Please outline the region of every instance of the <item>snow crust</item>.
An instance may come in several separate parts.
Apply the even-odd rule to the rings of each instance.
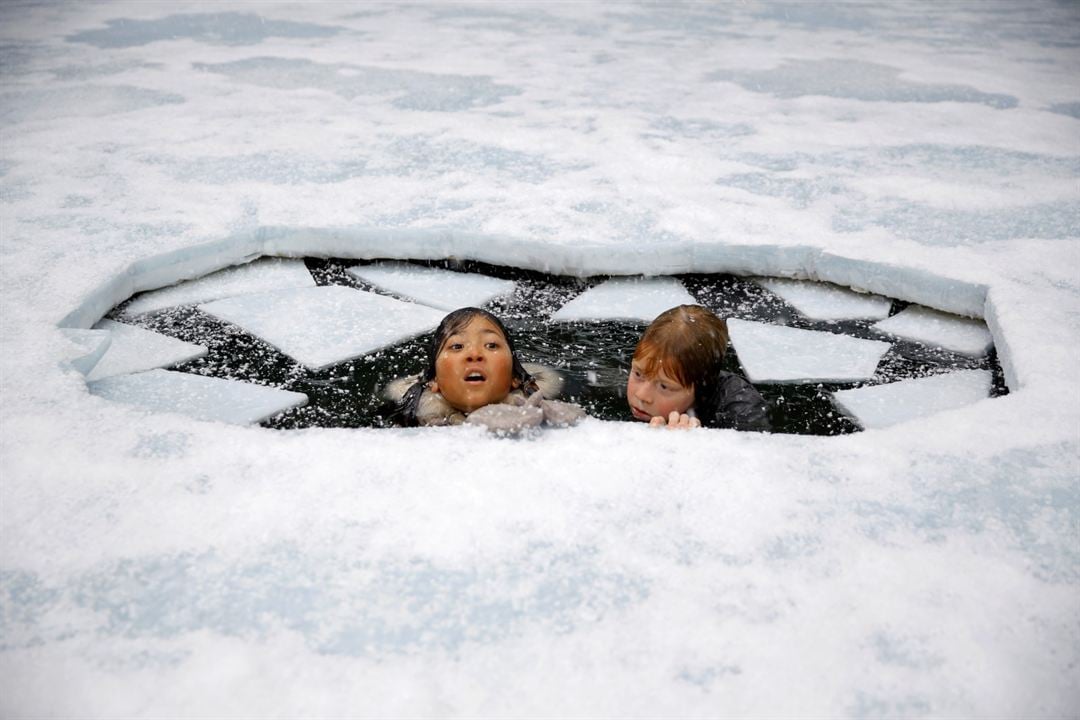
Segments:
[[[860,339],[842,334],[807,330],[729,318],[727,322],[731,343],[749,380],[755,383],[791,382],[796,383],[825,382],[851,382],[868,379],[873,376],[879,362],[891,345],[886,342]]]
[[[777,295],[793,306],[805,317],[815,320],[836,320],[870,318],[875,319],[884,319],[888,317],[892,301],[880,296],[857,293],[845,288],[814,282],[788,280],[777,278],[758,278],[756,282]]]
[[[90,369],[85,374],[88,382],[99,380],[118,375],[127,374],[158,368],[168,367],[207,355],[207,348],[197,344],[184,342],[165,335],[134,326],[109,320],[103,320],[95,325],[95,329],[108,331],[110,342],[98,360],[90,365]]]
[[[1077,4],[1049,2],[909,3],[243,3],[0,3],[0,717],[565,716],[1076,717],[1079,692],[1080,379],[1080,237]],[[823,281],[986,322],[1010,393],[874,431],[829,439],[715,431],[676,433],[595,420],[513,441],[463,429],[280,432],[148,411],[89,393],[70,337],[133,295],[262,258],[461,259],[583,277],[720,273]]]
[[[314,280],[302,261],[276,258],[265,258],[246,264],[222,270],[166,288],[141,295],[126,306],[123,312],[127,317],[174,306],[203,303],[234,296],[291,288],[315,287]]]
[[[874,324],[873,328],[884,333],[908,339],[971,356],[984,356],[993,346],[993,338],[985,323],[977,320],[952,316],[926,307],[911,306],[893,316]]]
[[[239,424],[255,423],[289,408],[307,404],[308,398],[303,394],[237,381],[158,369],[139,373],[108,377],[88,384],[91,393],[112,401],[136,405],[151,411],[180,413],[197,419]]]
[[[613,278],[587,290],[558,309],[550,318],[556,321],[587,320],[636,320],[649,323],[665,310],[683,304],[697,304],[696,299],[688,293],[682,283],[673,278]]]
[[[434,268],[428,268],[400,263],[378,263],[350,268],[349,273],[380,288],[429,306],[449,311],[464,307],[479,307],[496,298],[512,293],[515,287],[514,282],[472,273],[463,273]]]
[[[955,372],[879,385],[838,391],[833,393],[834,400],[838,406],[851,416],[864,428],[882,428],[971,404],[989,396],[992,379],[990,372],[982,370],[963,370]]]
[[[434,329],[445,313],[425,306],[399,301],[390,297],[340,286],[323,286],[243,295],[199,305],[200,309],[222,320],[238,325],[309,368],[318,369],[362,355]]]

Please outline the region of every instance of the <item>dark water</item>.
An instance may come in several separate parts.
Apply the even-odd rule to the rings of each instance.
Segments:
[[[319,371],[308,370],[272,347],[232,325],[220,321],[189,305],[129,318],[119,318],[120,305],[110,317],[208,347],[207,356],[176,367],[180,371],[261,384],[308,394],[309,405],[277,415],[262,425],[280,429],[314,427],[389,427],[392,409],[381,398],[381,390],[391,379],[419,372],[424,365],[425,336]],[[632,352],[646,324],[621,322],[549,322],[550,315],[569,300],[607,277],[577,279],[470,262],[421,263],[515,280],[518,286],[512,296],[494,301],[487,307],[504,321],[513,336],[522,360],[559,368],[568,378],[568,398],[583,405],[590,415],[604,419],[633,422],[623,395]],[[1007,393],[995,352],[984,358],[973,358],[896,339],[869,383],[756,385],[769,404],[769,415],[775,433],[834,435],[858,431],[858,426],[832,406],[831,391],[932,375],[959,369],[989,369],[994,373],[993,396]],[[799,328],[837,332],[868,339],[882,339],[870,329],[871,321],[818,322],[806,320],[776,296],[752,282],[732,275],[677,275],[698,302],[725,317],[781,324]],[[377,290],[345,272],[358,261],[309,259],[306,263],[318,285],[339,284],[372,291]],[[733,350],[725,359],[726,370],[745,375]],[[893,315],[906,305],[893,301]]]

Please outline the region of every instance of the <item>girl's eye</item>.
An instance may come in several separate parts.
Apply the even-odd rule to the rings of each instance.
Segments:
[[[642,375],[640,371],[636,369],[632,369],[632,374],[635,379],[641,379]]]
[[[659,384],[660,389],[666,392],[666,391],[670,390],[670,388],[667,384],[663,383]]]
[[[448,347],[449,349],[454,350],[460,350],[464,347],[462,343],[451,343]]]
[[[486,348],[493,351],[499,349],[500,345],[496,342],[490,342],[486,344]]]

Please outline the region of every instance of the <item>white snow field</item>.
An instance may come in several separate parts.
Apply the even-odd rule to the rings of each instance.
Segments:
[[[993,338],[985,323],[979,320],[959,317],[924,307],[912,305],[891,317],[876,323],[872,327],[880,332],[971,356],[984,356],[993,346]]]
[[[874,374],[879,362],[891,345],[886,342],[856,338],[843,334],[808,330],[729,318],[727,322],[732,347],[736,352],[747,378],[752,382],[772,383],[777,382],[803,383],[816,382],[852,382],[870,379]]]
[[[1080,277],[1080,5],[1066,2],[830,3],[212,3],[0,2],[0,717],[505,717],[1076,717],[1080,703]],[[719,273],[823,281],[987,322],[1010,393],[889,427],[834,437],[667,431],[597,419],[511,441],[467,428],[277,431],[144,410],[90,394],[63,329],[88,329],[127,297],[261,258],[459,259],[586,277]]]
[[[426,305],[448,311],[464,307],[479,307],[497,298],[512,293],[516,284],[511,281],[480,275],[397,263],[378,263],[348,269],[350,274],[382,289]]]
[[[866,318],[875,319],[884,319],[888,317],[892,300],[876,295],[860,293],[824,283],[776,278],[757,278],[756,282],[783,299],[808,319],[829,321]]]
[[[110,400],[135,405],[148,410],[179,413],[196,418],[238,424],[255,423],[289,408],[307,404],[308,398],[303,394],[250,383],[159,369],[149,371],[110,377],[87,384],[91,393]]]
[[[864,428],[881,428],[944,411],[965,406],[989,397],[992,380],[991,374],[984,370],[962,370],[928,377],[838,391],[833,393],[834,402]]]
[[[339,286],[323,286],[243,295],[199,305],[199,309],[217,318],[241,327],[309,368],[320,369],[370,352],[435,329],[444,315],[442,311],[370,292]]]
[[[141,295],[126,306],[123,311],[126,317],[175,306],[210,302],[215,300],[248,294],[293,288],[314,287],[315,282],[301,259],[264,258],[250,263],[228,268],[205,276]]]
[[[592,287],[568,302],[551,315],[551,320],[558,321],[587,320],[634,320],[649,323],[667,309],[684,304],[696,304],[695,299],[678,280],[670,278],[612,278]]]

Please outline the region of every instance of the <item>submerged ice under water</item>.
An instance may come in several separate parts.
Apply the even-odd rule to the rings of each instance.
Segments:
[[[568,278],[471,262],[414,262],[392,266],[407,281],[396,287],[437,294],[438,276],[430,273],[440,267],[456,269],[443,284],[471,288],[484,278],[501,280],[512,292],[495,297],[486,306],[506,322],[523,360],[557,368],[568,380],[563,398],[582,404],[591,416],[606,420],[633,421],[624,394],[631,356],[647,320],[667,307],[666,302],[697,302],[734,321],[733,342],[746,326],[792,332],[794,345],[765,345],[747,340],[745,348],[766,380],[772,366],[781,374],[756,386],[766,399],[774,432],[831,435],[859,430],[857,416],[834,403],[834,392],[963,370],[986,370],[993,374],[992,396],[1007,393],[995,356],[971,357],[936,346],[901,340],[886,344],[872,323],[880,316],[876,309],[865,318],[840,321],[810,319],[766,288],[769,283],[724,275],[687,275],[641,286],[650,290],[639,304],[627,303],[638,285],[631,279]],[[382,390],[391,379],[420,372],[426,363],[427,335],[402,328],[394,332],[409,339],[394,342],[392,333],[373,351],[337,363],[304,361],[314,350],[283,353],[274,333],[258,337],[231,323],[216,307],[245,306],[245,297],[258,298],[257,306],[268,306],[273,290],[257,295],[241,295],[198,306],[189,304],[132,315],[130,307],[146,306],[147,293],[117,307],[110,315],[172,337],[209,348],[207,355],[174,366],[182,372],[267,385],[308,396],[308,403],[263,420],[263,426],[284,429],[311,427],[392,427],[395,408],[383,399]],[[305,263],[317,285],[389,294],[383,263],[310,259]],[[827,347],[865,344],[873,353],[873,359],[839,357],[840,364],[860,363],[866,367],[851,378],[816,381],[814,372],[834,373],[837,359],[805,357],[784,363],[786,357],[823,343]],[[264,324],[288,314],[290,326],[303,325],[293,294],[310,291],[287,289],[280,291],[279,311],[266,307]],[[736,346],[725,357],[725,369],[756,380],[759,370],[742,365]],[[442,313],[406,301],[399,306],[424,315],[427,328],[434,327]],[[588,306],[600,317],[643,314],[638,320],[565,320],[567,314],[589,317]],[[841,289],[822,285],[820,290],[845,307],[853,306]],[[339,326],[324,308],[314,315],[331,328]],[[373,318],[380,310],[366,305],[359,312]],[[894,300],[893,311],[903,313],[906,304]],[[184,284],[165,290],[179,297]],[[919,415],[917,409],[909,408],[905,418]],[[604,306],[608,294],[616,304]]]

